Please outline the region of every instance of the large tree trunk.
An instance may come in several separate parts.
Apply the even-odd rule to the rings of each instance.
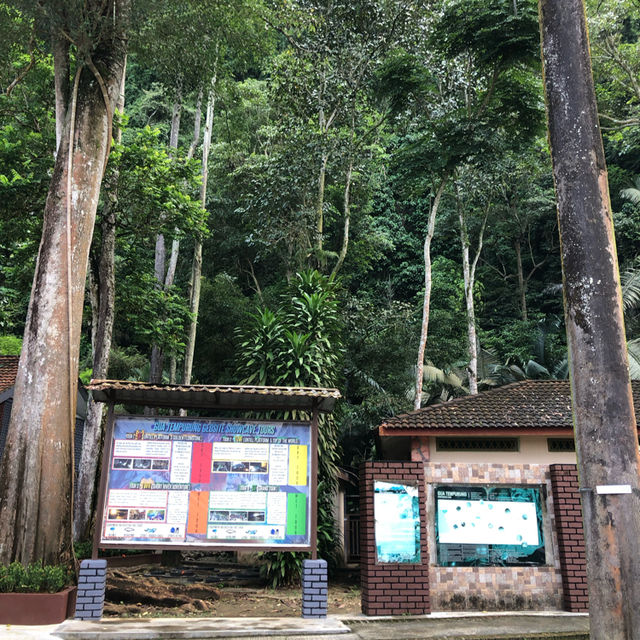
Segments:
[[[92,321],[92,378],[103,379],[107,377],[112,340],[115,314],[115,271],[116,209],[118,200],[117,187],[119,175],[115,171],[106,193],[107,199],[100,221],[100,247],[94,267],[89,274]],[[96,402],[90,394],[87,406],[87,413],[83,434],[82,447],[75,487],[74,522],[74,540],[79,541],[88,537],[91,524],[99,460],[103,433],[102,426],[104,410],[104,403]],[[126,58],[118,100],[116,107],[120,112],[124,112],[126,65]],[[118,128],[116,138],[119,143],[122,137],[122,131]]]
[[[435,229],[435,223],[438,210],[442,195],[449,179],[449,172],[446,171],[438,188],[430,209],[427,232],[425,238],[423,249],[425,286],[423,301],[423,308],[421,329],[416,370],[415,387],[414,410],[421,408],[424,368],[424,359],[428,334],[428,327],[430,311],[430,306],[431,284],[432,280],[431,273],[431,253],[430,248]]]
[[[608,188],[607,172],[598,119],[585,20],[583,0],[542,0],[540,4],[543,61],[550,141],[557,196],[562,255],[565,310],[569,353],[571,388],[585,535],[591,633],[593,640],[640,639],[640,463],[637,432],[627,358],[620,285]]]
[[[110,34],[94,47],[92,65],[100,75],[100,82],[88,66],[79,70],[72,106],[69,110],[45,206],[43,230],[27,317],[22,350],[14,390],[14,400],[0,475],[0,562],[6,564],[14,560],[25,562],[42,561],[53,564],[69,562],[71,557],[73,435],[75,423],[79,346],[88,254],[92,236],[101,182],[111,136],[110,123],[118,96],[124,65],[125,39],[122,32]],[[119,29],[128,11],[127,0],[116,0]]]

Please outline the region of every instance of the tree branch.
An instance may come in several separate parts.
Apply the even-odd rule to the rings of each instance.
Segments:
[[[35,43],[34,36],[32,35],[29,42],[29,50],[30,60],[26,67],[24,68],[8,86],[4,94],[8,97],[10,96],[14,88],[24,79],[35,63],[35,55],[34,51],[35,47]]]

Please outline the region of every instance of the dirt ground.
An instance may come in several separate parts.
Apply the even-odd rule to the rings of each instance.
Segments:
[[[301,587],[274,589],[267,588],[256,567],[227,563],[197,561],[184,563],[177,567],[165,567],[156,564],[108,569],[104,617],[165,617],[188,616],[242,617],[270,617],[301,616]],[[347,615],[360,613],[360,592],[357,571],[339,571],[335,578],[329,582],[328,603],[329,614],[340,614]]]

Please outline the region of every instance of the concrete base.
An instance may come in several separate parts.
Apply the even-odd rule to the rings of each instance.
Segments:
[[[55,629],[55,636],[68,640],[146,640],[171,639],[216,638],[282,636],[309,636],[345,634],[351,632],[348,626],[334,618],[313,618],[312,619],[292,618],[200,618],[112,619],[97,621],[67,620]]]

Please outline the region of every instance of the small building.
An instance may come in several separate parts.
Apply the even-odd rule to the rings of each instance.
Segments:
[[[368,478],[407,478],[411,469],[420,479],[424,470],[424,499],[424,511],[426,543],[423,570],[427,582],[422,610],[481,610],[566,609],[572,611],[586,611],[587,599],[583,535],[572,421],[569,381],[547,380],[541,381],[527,380],[395,416],[380,424],[378,432],[383,460],[364,470]],[[636,415],[640,417],[640,382],[632,382]]]
[[[4,448],[13,399],[13,388],[17,373],[19,356],[0,355],[0,458]]]

